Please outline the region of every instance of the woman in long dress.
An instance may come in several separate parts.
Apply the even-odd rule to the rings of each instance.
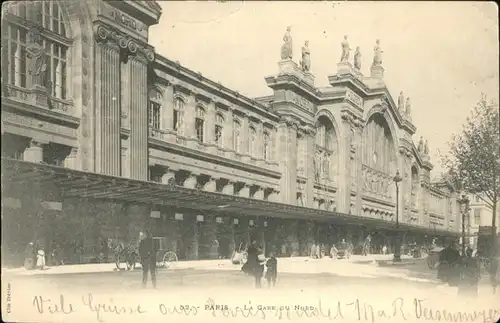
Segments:
[[[44,250],[41,249],[37,251],[37,258],[36,267],[41,270],[44,270],[45,264],[45,254]]]

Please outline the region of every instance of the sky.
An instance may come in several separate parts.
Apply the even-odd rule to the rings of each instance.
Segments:
[[[201,2],[159,1],[163,11],[159,24],[150,28],[149,40],[158,53],[172,60],[179,60],[181,64],[249,97],[271,95],[272,91],[266,84],[264,77],[277,74],[283,35],[288,25],[292,27],[294,61],[298,62],[303,42],[308,39],[311,52],[311,69],[318,87],[329,86],[327,76],[335,74],[340,57],[342,37],[347,34],[352,48],[360,45],[362,57],[362,73],[368,77],[376,38],[380,40],[383,52],[384,80],[396,103],[400,91],[411,98],[413,120],[418,132],[412,137],[416,143],[420,135],[429,140],[430,155],[435,167],[433,173],[442,171],[438,152],[446,152],[452,134],[458,132],[483,91],[488,98],[498,101],[499,77],[498,8],[494,2],[331,2],[322,1],[274,2],[261,1]]]

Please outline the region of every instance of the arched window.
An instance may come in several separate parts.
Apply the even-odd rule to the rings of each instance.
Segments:
[[[184,108],[185,102],[180,98],[175,98],[174,100],[173,121],[173,128],[178,134],[182,134],[183,117],[184,113]]]
[[[204,133],[205,115],[205,111],[202,107],[198,106],[196,108],[195,126],[196,136],[198,141],[202,143],[203,141],[204,143]]]
[[[153,129],[161,129],[161,108],[162,96],[160,92],[156,90],[151,90],[149,93],[149,109],[148,113],[149,127]]]
[[[248,151],[250,156],[256,156],[256,143],[257,135],[256,131],[254,127],[250,127],[249,130],[249,151]]]
[[[24,88],[30,88],[37,85],[48,88],[52,96],[62,99],[67,99],[68,93],[67,75],[68,49],[71,41],[68,37],[65,21],[60,7],[57,1],[36,1],[32,2],[18,2],[8,8],[8,13],[5,18],[7,22],[7,29],[2,42],[5,52],[2,72],[8,74],[5,78],[9,85]]]
[[[215,142],[218,147],[222,148],[223,146],[223,132],[224,118],[222,114],[218,113],[216,115],[215,129],[214,127],[215,135]]]
[[[270,150],[271,140],[270,136],[268,132],[265,132],[263,138],[263,148],[264,160],[270,160]]]
[[[239,153],[240,151],[240,142],[241,128],[241,124],[238,120],[234,120],[233,125],[233,147],[235,151]]]

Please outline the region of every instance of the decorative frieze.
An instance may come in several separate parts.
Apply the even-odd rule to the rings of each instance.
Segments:
[[[346,93],[345,100],[351,103],[356,107],[362,109],[363,105],[363,99],[358,95],[351,90],[347,90]]]
[[[95,41],[101,43],[114,43],[123,51],[128,55],[142,57],[144,57],[147,61],[152,62],[155,60],[155,54],[153,48],[149,45],[141,42],[131,37],[126,34],[114,29],[113,27],[104,24],[99,22],[94,25]]]

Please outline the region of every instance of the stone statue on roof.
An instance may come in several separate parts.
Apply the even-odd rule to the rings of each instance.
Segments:
[[[380,41],[378,38],[376,41],[376,44],[374,48],[374,55],[373,62],[372,66],[381,66],[382,64],[382,54],[383,52],[380,46]]]
[[[398,109],[400,112],[401,113],[405,112],[405,104],[403,91],[401,91],[399,96],[398,99]]]
[[[407,118],[411,120],[411,104],[409,96],[406,101],[406,109],[405,113]]]
[[[423,136],[421,136],[419,140],[418,149],[419,152],[423,153],[424,149],[424,143]]]
[[[429,151],[428,140],[425,140],[424,150],[424,154],[427,155],[429,154]]]
[[[361,58],[360,47],[358,46],[357,45],[356,50],[354,56],[354,68],[359,71],[361,68]]]
[[[302,48],[302,54],[301,67],[303,71],[308,72],[310,71],[311,64],[310,57],[310,51],[308,45],[309,45],[309,41],[305,41],[305,43],[303,47]]]
[[[351,49],[348,40],[348,36],[346,35],[344,36],[344,40],[341,44],[342,50],[341,58],[341,62],[348,62]]]
[[[283,37],[284,43],[281,48],[281,59],[283,60],[292,59],[293,55],[293,45],[291,33],[291,28],[289,25]]]

